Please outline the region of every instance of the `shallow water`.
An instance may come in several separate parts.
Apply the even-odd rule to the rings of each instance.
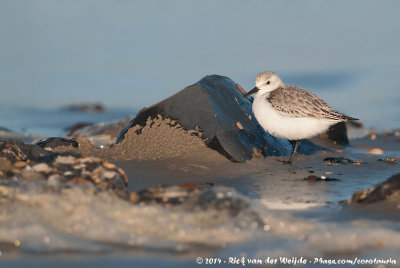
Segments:
[[[69,111],[53,108],[18,107],[14,106],[0,106],[0,126],[15,132],[27,135],[31,135],[47,137],[65,137],[67,132],[65,129],[77,123],[98,123],[124,119],[126,117],[134,117],[137,111],[133,109],[109,109],[103,113],[90,113],[74,111]]]

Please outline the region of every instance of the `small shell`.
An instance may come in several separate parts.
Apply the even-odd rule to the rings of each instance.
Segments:
[[[263,154],[262,151],[255,147],[253,147],[253,157],[259,158],[263,158]]]
[[[241,130],[243,130],[243,128],[242,124],[238,121],[237,123],[236,121],[236,126]]]
[[[369,152],[370,154],[379,155],[383,154],[383,150],[379,148],[372,148],[374,149],[370,149]]]
[[[131,192],[129,196],[129,200],[133,203],[137,203],[140,199],[140,196],[135,192]]]
[[[105,171],[101,174],[105,177],[103,178],[110,179],[114,178],[117,174],[116,172],[112,171]]]

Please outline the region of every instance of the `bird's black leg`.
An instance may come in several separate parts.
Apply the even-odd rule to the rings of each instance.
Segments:
[[[286,163],[291,164],[292,164],[294,156],[298,148],[301,141],[299,140],[297,140],[295,145],[291,156],[288,162]]]

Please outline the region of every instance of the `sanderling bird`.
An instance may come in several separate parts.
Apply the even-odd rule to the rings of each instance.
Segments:
[[[283,83],[277,74],[271,71],[267,71],[259,74],[256,78],[256,86],[250,91],[243,96],[246,97],[256,92],[252,107],[254,115],[261,126],[272,135],[278,137],[294,141],[296,141],[291,157],[287,163],[291,164],[297,149],[302,139],[307,139],[327,131],[330,126],[339,122],[358,119],[346,116],[336,111],[314,94],[304,89],[288,84]]]

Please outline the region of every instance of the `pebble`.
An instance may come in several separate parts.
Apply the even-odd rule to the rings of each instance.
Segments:
[[[21,175],[20,173],[19,177],[28,181],[30,181],[44,179],[44,176],[40,173],[30,170],[22,170]]]
[[[383,154],[383,150],[379,148],[372,148],[374,149],[370,149],[369,152],[370,154],[379,155]]]
[[[76,183],[91,183],[90,181],[84,178],[75,178],[71,180],[71,182]]]
[[[340,180],[335,178],[331,178],[324,176],[318,177],[314,175],[311,175],[307,177],[303,180],[310,181],[340,181]]]
[[[48,186],[53,186],[51,187],[58,186],[60,184],[61,180],[61,176],[58,174],[54,174],[50,176],[49,175],[47,182]]]
[[[253,156],[259,158],[263,158],[263,154],[262,151],[255,147],[253,147]]]
[[[391,164],[395,164],[398,160],[399,162],[400,158],[389,157],[382,159],[378,159],[378,161],[384,161],[386,163]]]
[[[55,158],[55,163],[60,164],[66,164],[66,165],[70,164],[70,165],[75,163],[76,158],[72,156],[57,156],[56,160]]]
[[[377,138],[377,134],[374,132],[372,132],[367,135],[369,136],[371,140],[375,140]]]
[[[107,179],[111,179],[115,177],[117,174],[117,173],[113,171],[108,171],[106,170],[102,172],[103,176]]]
[[[81,163],[98,163],[102,161],[100,158],[96,157],[86,157],[82,159],[80,159]]]
[[[19,169],[24,168],[27,164],[27,162],[23,161],[18,161],[14,163],[13,166],[15,168]]]
[[[0,157],[0,170],[7,171],[11,169],[12,168],[11,163],[9,160],[3,157]]]
[[[0,186],[0,197],[4,196],[2,197],[10,196],[11,194],[11,189],[8,187],[1,185]]]
[[[332,165],[343,164],[355,163],[355,161],[353,161],[353,160],[341,157],[328,157],[322,160],[325,162],[327,162],[327,163]]]
[[[129,198],[130,202],[134,203],[138,203],[138,202],[140,199],[139,193],[138,195],[136,192],[131,192],[129,196]]]
[[[107,161],[104,161],[103,163],[103,167],[107,168],[108,169],[115,169],[116,167],[117,166]]]
[[[311,175],[307,177],[306,176],[305,180],[310,181],[316,181],[320,179],[316,176],[312,175]]]
[[[33,171],[43,173],[49,173],[53,170],[48,165],[44,163],[39,163],[41,164],[37,164],[32,167]]]
[[[73,172],[71,171],[66,171],[62,174],[65,176],[68,176],[73,175]]]

